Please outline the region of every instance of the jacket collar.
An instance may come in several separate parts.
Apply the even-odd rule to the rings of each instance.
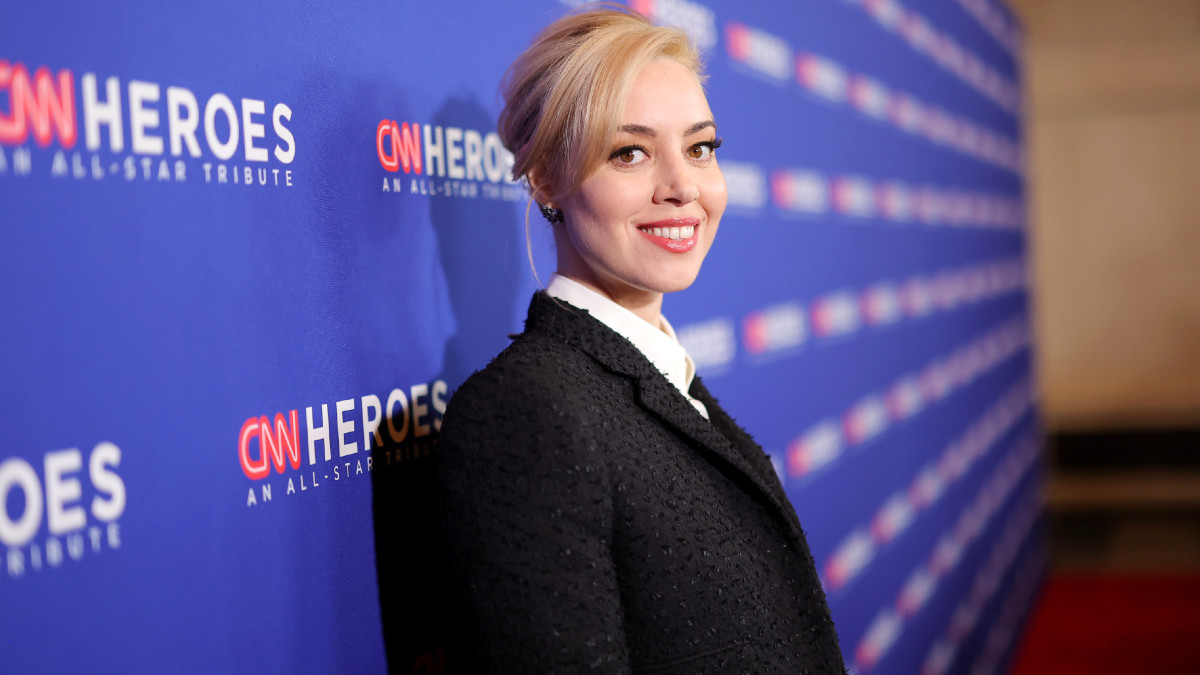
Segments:
[[[667,380],[634,345],[583,310],[538,291],[532,299],[525,327],[527,332],[543,334],[560,340],[580,349],[608,371],[629,378],[634,382],[638,405],[653,414],[711,461],[726,468],[747,489],[773,508],[795,535],[799,535],[799,524],[762,451],[719,407],[697,377],[690,392],[708,407],[712,421],[705,419]],[[764,464],[773,475],[764,475]]]

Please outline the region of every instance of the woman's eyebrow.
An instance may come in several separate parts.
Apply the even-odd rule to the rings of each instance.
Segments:
[[[626,132],[635,135],[648,137],[652,138],[657,136],[657,132],[650,127],[638,124],[625,124],[620,127],[620,131]]]
[[[624,124],[618,130],[635,135],[653,138],[657,136],[657,132],[652,128],[648,126],[639,124]],[[712,119],[694,123],[684,132],[684,136],[689,136],[697,133],[707,128],[717,128],[715,123]]]

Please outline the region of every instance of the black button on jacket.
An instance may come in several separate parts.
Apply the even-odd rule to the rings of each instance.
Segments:
[[[845,671],[834,628],[800,524],[764,452],[719,406],[697,377],[689,393],[707,406],[712,422],[704,418],[631,343],[585,312],[539,291],[532,300],[524,332],[486,368],[470,377],[454,395],[444,416],[437,462],[440,519],[463,623],[447,656],[447,666],[459,672],[564,673],[841,673]]]

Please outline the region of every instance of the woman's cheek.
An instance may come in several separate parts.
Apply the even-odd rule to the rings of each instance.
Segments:
[[[705,208],[708,213],[710,220],[714,221],[719,220],[725,209],[727,202],[727,187],[723,176],[718,169],[705,186],[705,193],[703,197]]]
[[[620,210],[620,214],[613,213],[618,218],[625,220],[641,211],[650,205],[653,200],[653,183],[648,177],[631,175],[614,188],[614,205]]]

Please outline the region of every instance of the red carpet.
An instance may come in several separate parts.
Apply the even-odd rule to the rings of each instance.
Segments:
[[[1054,574],[1049,578],[1036,607],[1014,661],[1012,675],[1175,674],[1200,674],[1200,575],[1178,576],[1141,576],[1085,574]]]

